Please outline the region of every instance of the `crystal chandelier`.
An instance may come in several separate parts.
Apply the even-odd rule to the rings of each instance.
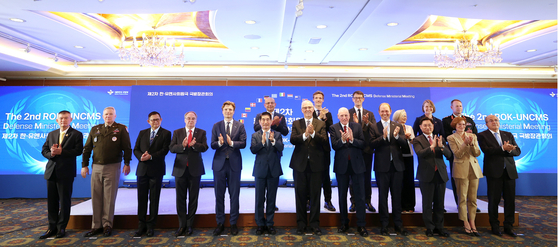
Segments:
[[[179,65],[184,66],[184,44],[180,46],[181,50],[179,55],[177,55],[178,49],[175,45],[175,41],[173,38],[172,42],[167,42],[167,38],[162,38],[156,35],[156,27],[152,27],[155,31],[153,35],[149,37],[143,34],[141,42],[136,42],[135,35],[133,38],[133,42],[131,48],[126,48],[124,45],[124,37],[122,38],[122,42],[118,52],[120,59],[124,61],[130,61],[134,63],[137,63],[141,66],[160,66],[158,67]]]
[[[477,44],[478,44],[478,33],[470,41],[465,38],[466,31],[463,31],[463,38],[455,41],[454,48],[453,57],[444,54],[449,54],[447,47],[445,47],[443,53],[441,47],[439,49],[435,47],[434,63],[439,67],[472,68],[474,68],[481,65],[498,63],[502,61],[501,54],[498,44],[495,44],[491,38],[485,45],[487,51],[483,52],[479,51]]]

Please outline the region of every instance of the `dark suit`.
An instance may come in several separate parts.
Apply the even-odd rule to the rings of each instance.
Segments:
[[[172,140],[170,146],[170,151],[176,154],[172,174],[175,178],[176,188],[176,200],[177,212],[179,219],[179,228],[193,227],[194,219],[197,209],[201,175],[205,174],[204,165],[202,155],[208,148],[206,135],[206,131],[195,127],[192,136],[192,141],[195,137],[196,143],[192,146],[183,148],[182,143],[185,138],[189,138],[185,128],[181,128],[174,131]],[[186,206],[187,193],[189,193],[188,208]]]
[[[514,223],[515,201],[515,181],[518,177],[517,170],[515,164],[514,156],[519,156],[521,153],[519,146],[510,152],[504,151],[497,141],[495,137],[491,131],[488,129],[478,134],[478,139],[479,145],[484,154],[484,162],[483,172],[486,177],[487,183],[488,207],[489,221],[493,229],[498,229],[499,225],[498,214],[498,205],[502,196],[504,200],[504,229],[511,229]],[[502,143],[507,141],[512,145],[517,146],[512,133],[500,130],[500,135]]]
[[[154,229],[157,220],[162,179],[165,174],[165,158],[169,151],[169,147],[171,140],[171,132],[161,127],[160,126],[150,146],[151,128],[140,131],[133,150],[133,154],[139,160],[136,172],[137,179],[138,209],[139,229]],[[141,157],[146,151],[151,155],[151,160],[141,161]],[[149,208],[149,220],[146,219],[148,200],[150,201]]]
[[[451,157],[451,152],[445,143],[445,139],[441,140],[444,146],[443,152],[440,147],[436,147],[433,152],[430,147],[430,141],[423,135],[418,135],[413,142],[413,148],[418,158],[417,177],[419,181],[422,197],[423,219],[426,229],[431,230],[437,229],[440,230],[444,229],[444,203],[446,184],[448,180],[447,171],[443,158],[444,155],[447,158]]]
[[[444,137],[445,138],[446,136],[444,130],[443,124],[441,120],[433,116],[432,119],[434,122],[434,128],[432,132],[435,136],[439,135]],[[419,126],[420,126],[420,120],[426,116],[424,115],[421,116],[416,118],[414,123],[413,126],[413,130],[416,136],[422,135],[423,133]]]
[[[366,223],[365,218],[365,202],[364,187],[368,185],[364,179],[364,174],[367,170],[364,162],[362,149],[368,145],[364,140],[364,136],[360,124],[354,123],[348,123],[348,128],[351,128],[353,135],[353,142],[342,140],[342,136],[341,131],[345,130],[340,122],[331,126],[329,132],[333,149],[335,150],[334,169],[338,183],[339,204],[341,216],[341,225],[349,225],[347,202],[347,192],[349,185],[351,179],[354,192],[353,195],[354,203],[356,204],[357,226],[364,227]]]
[[[212,129],[211,148],[216,150],[213,160],[212,167],[214,176],[216,204],[215,203],[216,218],[217,224],[224,224],[225,219],[224,202],[225,190],[228,183],[228,188],[230,196],[230,224],[235,225],[237,221],[239,213],[239,202],[240,182],[242,166],[242,159],[240,149],[246,148],[246,141],[247,135],[243,124],[235,120],[232,121],[231,132],[230,136],[233,143],[232,148],[227,142],[227,136],[225,123],[223,120],[214,124]],[[223,135],[224,144],[219,147],[219,135]]]
[[[282,114],[275,112],[274,112],[272,116],[271,121],[273,121],[273,118],[276,116],[280,118],[282,118],[279,124],[280,125],[271,126],[271,129],[281,133],[281,135],[286,136],[288,135],[289,131],[288,126],[287,128],[286,118]],[[254,126],[254,132],[260,131],[261,129],[261,125],[260,127],[259,121],[261,117],[261,113],[258,113],[255,119]]]
[[[364,187],[365,203],[370,203],[371,199],[372,192],[371,187],[371,177],[373,156],[374,150],[368,144],[379,135],[379,133],[375,125],[376,121],[375,117],[373,113],[363,108],[362,116],[369,114],[369,124],[367,125],[362,123],[362,119],[359,119],[362,129],[364,135],[364,139],[366,144],[362,150],[363,154],[364,162],[366,168],[366,172],[364,174],[364,179],[365,183]],[[349,122],[354,122],[353,118],[353,114],[357,113],[358,114],[354,107],[349,110]],[[352,186],[350,192],[353,196]],[[351,195],[351,203],[354,201]]]
[[[404,131],[402,125],[389,120],[390,125],[389,132],[389,139],[384,139],[383,134],[371,141],[371,147],[375,149],[374,164],[374,168],[379,194],[379,210],[381,226],[385,229],[389,223],[389,215],[387,199],[389,193],[391,193],[392,203],[392,212],[394,223],[396,227],[402,227],[401,212],[401,194],[403,179],[403,173],[405,167],[402,155],[403,152],[408,153],[409,147],[406,141]],[[376,125],[379,133],[383,133],[384,128],[380,120]],[[397,126],[400,128],[397,139],[394,137],[393,132]]]
[[[306,123],[304,118],[293,122],[291,137],[290,141],[295,147],[291,159],[289,167],[293,169],[293,174],[295,186],[297,225],[300,230],[308,226],[315,228],[319,227],[320,199],[320,192],[322,180],[322,174],[326,167],[324,164],[324,155],[325,153],[324,146],[327,141],[327,135],[325,129],[325,123],[319,119],[312,118],[312,123],[315,132],[314,137],[309,136],[305,141],[303,136],[306,130]],[[306,205],[309,194],[311,204],[310,211],[310,221],[308,225]]]
[[[329,138],[325,138],[327,143],[324,144],[324,162],[326,169],[322,174],[322,185],[325,202],[330,202],[332,194],[330,172],[331,155],[330,154],[331,149],[330,145]],[[325,121],[322,119],[318,118],[317,111],[316,113],[316,109],[313,114],[313,117],[322,120],[325,124],[326,132],[329,131],[330,126],[333,124],[332,115],[330,112],[326,113],[326,117]]]
[[[274,135],[275,144],[270,143],[272,142],[266,141],[265,147],[262,143],[263,131],[258,131],[252,134],[250,150],[256,157],[252,175],[255,177],[256,186],[255,211],[255,219],[258,226],[273,226],[277,191],[279,181],[279,177],[283,174],[280,161],[283,148],[282,136],[278,131],[270,130]],[[266,214],[264,219],[264,201],[266,206]],[[268,135],[265,139],[269,139]]]
[[[47,181],[47,204],[49,228],[55,232],[66,228],[70,216],[71,200],[73,188],[73,182],[76,175],[76,157],[82,154],[83,148],[83,134],[79,131],[69,127],[66,131],[63,141],[59,143],[60,129],[52,130],[48,135],[41,152],[44,157],[48,159],[45,170],[44,177]],[[62,148],[61,154],[52,157],[50,148],[55,144],[59,144]]]

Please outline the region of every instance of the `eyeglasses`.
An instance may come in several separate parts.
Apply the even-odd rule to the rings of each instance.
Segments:
[[[363,97],[353,97],[353,99],[357,100],[361,100],[365,98]]]
[[[161,120],[159,119],[151,119],[148,121],[152,122],[156,122]]]

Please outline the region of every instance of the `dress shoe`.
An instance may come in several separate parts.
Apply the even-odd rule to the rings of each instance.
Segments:
[[[476,210],[477,213],[481,212],[481,211],[478,207]]]
[[[447,211],[444,207],[444,213],[447,213]]]
[[[111,236],[112,232],[112,228],[109,226],[105,226],[103,230],[103,236],[107,237]]]
[[[502,234],[498,228],[492,228],[491,232],[493,232],[491,233],[497,236],[500,236],[501,238]]]
[[[376,212],[376,210],[374,206],[370,203],[366,203],[368,204],[365,204],[366,209],[370,212]]]
[[[380,234],[384,236],[389,236],[389,232],[387,228],[383,227],[382,227],[380,231]]]
[[[275,207],[275,211],[279,211],[279,208],[277,207]]]
[[[152,229],[148,229],[146,233],[146,236],[149,237],[153,237],[154,235],[154,230]]]
[[[96,229],[92,229],[85,234],[84,237],[91,237],[98,234],[103,233],[103,228],[100,228]]]
[[[238,233],[239,232],[236,224],[232,224],[230,230],[231,235],[236,236]]]
[[[356,207],[352,202],[349,208],[349,212],[356,212]]]
[[[305,233],[304,228],[297,228],[296,234],[299,235],[303,235]]]
[[[405,228],[401,227],[399,227],[395,226],[394,228],[395,232],[396,232],[403,236],[408,236],[409,234],[409,233]]]
[[[55,236],[56,234],[56,230],[48,229],[44,234],[39,237],[39,239],[46,239],[52,236]]]
[[[265,231],[265,227],[261,226],[258,226],[256,231],[256,235],[262,235]]]
[[[193,234],[193,228],[192,227],[188,227],[186,231],[186,235],[189,236]]]
[[[134,233],[133,237],[141,237],[144,233],[145,235],[146,230],[147,229],[143,228],[141,229],[140,229]]]
[[[366,228],[364,227],[357,227],[357,232],[363,237],[367,237],[369,234]]]
[[[329,211],[336,211],[336,209],[331,202],[332,201],[326,201],[324,204],[324,208]]]
[[[313,229],[313,234],[316,235],[321,236],[322,234],[322,232],[320,228],[318,227],[317,227]]]
[[[434,229],[433,232],[434,233],[438,234],[440,236],[445,237],[449,237],[449,233],[446,231],[442,229],[443,230],[438,229]]]
[[[343,225],[339,228],[338,229],[338,233],[345,233],[349,230],[349,226],[347,225]]]
[[[66,234],[66,233],[65,229],[60,229],[56,235],[56,238],[63,238]]]
[[[221,234],[224,230],[224,225],[222,224],[218,224],[216,228],[215,228],[213,232],[213,236],[216,236],[221,235]]]
[[[182,227],[180,227],[174,234],[175,237],[184,236],[185,234],[186,228]]]
[[[268,226],[267,229],[268,233],[272,235],[275,235],[277,233],[275,228],[272,226]]]
[[[425,235],[428,237],[433,237],[433,231],[429,229],[428,228],[425,232]]]
[[[504,233],[508,235],[513,237],[517,237],[517,235],[513,230],[512,228],[504,228]]]

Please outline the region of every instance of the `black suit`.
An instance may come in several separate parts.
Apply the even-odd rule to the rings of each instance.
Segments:
[[[330,165],[331,161],[330,152],[331,150],[329,138],[326,138],[326,143],[324,143],[324,162],[326,169],[322,174],[322,185],[324,197],[325,202],[331,202],[332,191],[330,173]],[[320,119],[317,114],[316,109],[313,114],[313,117],[323,121],[325,124],[326,132],[329,131],[331,125],[333,124],[332,115],[330,112],[326,113],[326,119]]]
[[[364,191],[365,199],[365,203],[371,203],[371,197],[372,193],[371,186],[371,177],[373,157],[374,149],[369,146],[370,142],[378,137],[379,133],[377,127],[375,126],[376,120],[373,112],[367,110],[363,108],[362,117],[369,113],[369,124],[363,124],[362,119],[359,119],[362,129],[364,135],[364,139],[366,144],[362,150],[366,171],[364,174],[365,187],[364,185],[365,193]],[[358,114],[354,107],[349,110],[349,122],[354,122],[353,118],[353,114],[357,113]],[[352,185],[350,190],[351,196],[351,202],[354,201],[352,197],[353,193]]]
[[[488,207],[489,221],[493,229],[498,229],[499,225],[498,214],[498,205],[502,196],[504,200],[504,229],[511,229],[514,223],[515,201],[515,181],[518,177],[517,170],[515,164],[514,156],[519,156],[521,153],[519,146],[510,152],[504,151],[491,131],[488,129],[478,134],[478,139],[479,145],[484,154],[484,162],[483,172],[486,177],[487,183]],[[502,144],[507,141],[512,145],[517,146],[512,133],[500,130],[500,136]]]
[[[354,123],[348,123],[348,127],[353,131],[353,142],[342,139],[341,131],[344,131],[344,128],[340,122],[331,126],[329,132],[330,133],[332,146],[335,151],[334,166],[334,170],[338,183],[339,204],[341,216],[341,225],[349,225],[347,206],[347,192],[349,185],[351,179],[354,192],[353,195],[355,205],[356,203],[357,226],[362,227],[366,225],[365,216],[365,202],[364,187],[369,185],[364,179],[364,174],[366,171],[362,150],[367,144],[364,140],[364,136],[360,124]]]
[[[378,137],[371,142],[371,146],[375,148],[374,167],[379,194],[379,210],[381,226],[385,229],[389,223],[389,215],[387,199],[389,193],[391,193],[392,203],[392,212],[394,223],[396,227],[402,227],[401,212],[401,194],[403,179],[403,172],[405,169],[402,152],[409,153],[409,146],[406,141],[404,131],[402,125],[389,120],[390,125],[389,132],[389,139],[384,139],[383,134]],[[380,120],[376,125],[379,133],[383,133],[383,125]],[[397,139],[394,137],[393,132],[397,126],[400,128]]]
[[[82,154],[83,148],[83,134],[79,131],[69,127],[66,131],[63,141],[60,144],[62,151],[60,155],[51,156],[51,152],[50,148],[55,144],[59,144],[60,131],[59,129],[49,132],[46,140],[42,148],[42,155],[48,159],[45,170],[44,177],[47,181],[47,203],[49,228],[55,232],[66,228],[70,216],[71,200],[73,188],[73,182],[76,175],[76,157]]]
[[[309,136],[305,141],[303,137],[307,127],[304,118],[293,122],[291,137],[290,141],[295,147],[291,159],[289,167],[293,169],[293,174],[295,186],[297,225],[300,230],[308,226],[315,228],[319,227],[320,199],[321,177],[323,172],[326,168],[324,164],[324,146],[327,141],[327,136],[324,122],[313,117],[311,122],[315,132],[314,137]],[[311,204],[310,213],[310,221],[308,225],[306,205],[309,194]]]
[[[447,158],[451,157],[451,152],[445,143],[445,139],[441,140],[444,146],[443,151],[440,147],[436,147],[433,152],[430,146],[429,140],[424,135],[420,135],[413,140],[413,148],[418,158],[417,177],[419,181],[422,196],[423,218],[425,226],[428,230],[435,230],[433,229],[443,230],[444,226],[444,203],[446,184],[448,180],[447,171],[443,158],[444,155]]]
[[[171,132],[161,127],[160,126],[151,144],[150,143],[152,129],[150,128],[140,131],[133,150],[133,153],[138,160],[138,166],[136,171],[137,181],[139,229],[154,229],[157,220],[162,179],[166,172],[165,158],[169,151],[169,147],[171,140]],[[151,160],[141,161],[141,156],[146,152],[151,155]],[[148,200],[150,201],[149,208],[149,220],[146,219]]]
[[[183,140],[188,137],[187,133],[185,128],[181,128],[174,131],[172,140],[170,144],[170,151],[176,154],[172,175],[175,177],[176,189],[176,202],[177,212],[179,219],[179,228],[193,227],[194,217],[197,210],[201,175],[205,174],[205,172],[202,155],[208,148],[206,135],[206,131],[198,128],[195,128],[192,134],[192,141],[195,137],[196,143],[192,146],[182,147]],[[188,208],[186,206],[187,193],[189,193]]]

